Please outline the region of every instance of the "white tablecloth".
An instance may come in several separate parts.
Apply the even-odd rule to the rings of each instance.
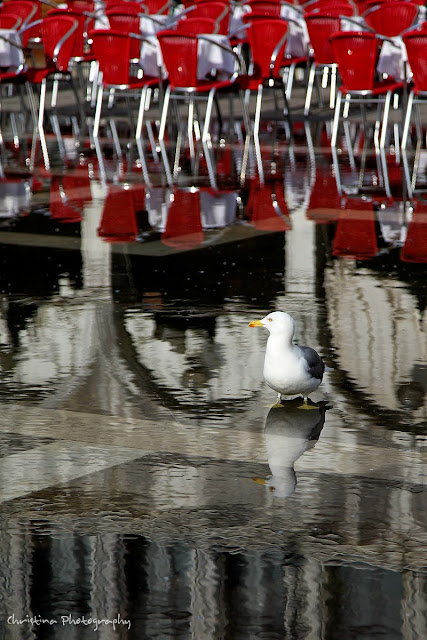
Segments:
[[[1,38],[0,39],[0,67],[7,68],[16,68],[24,63],[24,57],[21,49],[10,44]],[[0,29],[0,35],[5,37],[9,40],[21,46],[21,40],[17,30]]]

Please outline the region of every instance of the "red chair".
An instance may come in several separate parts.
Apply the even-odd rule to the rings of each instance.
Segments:
[[[378,253],[377,227],[375,217],[373,203],[365,198],[363,199],[348,199],[339,217],[336,228],[332,246],[332,255],[338,257],[349,259],[366,260],[374,258]]]
[[[305,16],[305,20],[307,27],[312,53],[312,58],[310,66],[304,110],[305,117],[309,114],[315,77],[320,73],[324,78],[324,70],[328,69],[331,75],[330,88],[330,108],[333,109],[335,105],[336,88],[337,80],[337,67],[334,54],[330,40],[330,36],[340,31],[341,21],[339,16],[322,15],[313,13]]]
[[[123,93],[125,97],[134,92],[139,99],[139,106],[135,137],[145,180],[149,185],[149,180],[142,140],[142,131],[145,108],[148,108],[152,89],[159,86],[159,78],[151,76],[136,77],[132,75],[131,61],[132,49],[132,38],[137,36],[119,31],[107,30],[94,30],[89,33],[92,44],[92,50],[98,62],[102,78],[98,91],[93,130],[94,141],[100,167],[102,172],[104,167],[102,153],[99,140],[99,129],[101,120],[104,92],[109,98],[109,119],[114,138],[117,155],[121,157],[121,150],[115,124],[115,118],[120,116],[115,111],[119,94]],[[128,111],[126,117],[127,122],[132,122],[132,114]],[[115,100],[111,104],[111,90],[115,91]]]
[[[388,78],[381,80],[376,80],[376,66],[379,49],[379,40],[374,33],[367,32],[341,32],[330,36],[334,55],[343,83],[339,89],[336,102],[331,142],[332,150],[336,148],[343,96],[348,106],[351,102],[364,103],[375,102],[379,104],[384,103],[384,108],[381,126],[381,136],[379,136],[380,125],[379,118],[375,124],[375,135],[374,140],[376,148],[384,149],[386,132],[391,99],[393,94],[403,90],[403,82]],[[348,108],[344,113],[344,117],[348,117]]]
[[[52,110],[55,111],[57,104],[57,98],[56,89],[59,82],[67,82],[72,89],[75,97],[78,112],[80,116],[80,126],[83,127],[85,123],[85,115],[81,105],[81,101],[74,84],[69,68],[70,61],[74,45],[75,34],[78,27],[77,20],[67,15],[47,17],[40,21],[40,25],[45,57],[45,66],[40,68],[35,67],[27,70],[27,81],[31,91],[33,86],[40,86],[40,93],[37,125],[34,129],[31,158],[31,166],[34,166],[37,141],[40,139],[45,167],[49,171],[50,163],[44,129],[45,107],[48,80],[54,80],[54,88],[52,92],[51,105]],[[56,133],[61,147],[59,128],[57,127]],[[36,23],[31,23],[27,28],[32,29]]]
[[[213,163],[210,152],[210,124],[213,105],[218,93],[239,91],[242,103],[243,115],[249,133],[249,122],[242,92],[237,81],[238,71],[225,80],[218,80],[214,77],[199,78],[198,68],[199,56],[199,46],[202,40],[226,51],[232,59],[241,65],[240,57],[230,48],[225,47],[205,36],[188,35],[169,30],[158,33],[158,38],[169,83],[165,93],[159,132],[159,140],[167,178],[169,184],[173,184],[173,178],[170,168],[164,137],[171,97],[175,102],[180,100],[185,102],[188,106],[188,121],[187,129],[189,146],[193,173],[196,169],[196,158],[193,134],[195,130],[194,111],[196,97],[207,101],[206,111],[201,140],[207,163],[211,184],[215,184],[215,177]],[[178,137],[175,166],[179,163],[180,140],[182,136],[178,117]],[[196,143],[198,140],[198,126],[196,132]]]
[[[417,20],[419,12],[419,6],[406,0],[397,0],[385,2],[368,9],[363,15],[366,25],[376,33],[390,38],[399,35],[404,31],[412,27]]]
[[[401,260],[405,262],[412,263],[427,264],[427,208],[426,203],[415,199],[413,215],[408,225],[406,238],[400,254]]]
[[[288,101],[291,95],[294,71],[298,64],[306,64],[307,58],[288,56],[286,50],[288,31],[288,21],[281,19],[267,17],[263,19],[257,19],[247,25],[247,32],[251,53],[251,67],[249,75],[245,80],[245,87],[247,92],[256,92],[257,96],[253,126],[254,140],[258,169],[261,180],[263,179],[262,160],[261,156],[259,134],[262,110],[262,102],[264,89],[280,89],[284,102],[283,110],[281,116],[288,119],[290,131],[292,128],[289,115]],[[280,73],[285,68],[288,72],[286,81],[286,74]]]

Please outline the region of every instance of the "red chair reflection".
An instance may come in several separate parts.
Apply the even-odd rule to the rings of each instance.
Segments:
[[[134,242],[138,234],[138,228],[136,214],[136,204],[135,197],[131,189],[125,189],[120,186],[110,186],[108,193],[105,199],[100,225],[98,229],[98,235],[106,241],[114,243],[123,242]]]
[[[427,203],[416,200],[414,203],[414,209],[412,219],[408,225],[406,238],[400,254],[401,260],[405,262],[427,264]]]
[[[250,223],[258,230],[268,232],[284,232],[291,229],[291,224],[284,196],[284,183],[279,181],[265,184],[255,179],[251,185],[248,199],[245,210],[246,215]]]
[[[327,224],[337,220],[340,217],[342,205],[342,197],[338,192],[336,179],[333,174],[332,167],[328,166],[321,166],[316,168],[316,172],[315,179],[310,196],[310,200],[307,208],[306,215],[307,218],[318,224]]]
[[[165,229],[161,237],[162,243],[175,249],[184,251],[193,249],[202,244],[204,237],[201,221],[200,202],[200,195],[198,190],[190,189],[175,189],[171,199],[167,217]]]
[[[366,260],[374,258],[378,252],[377,228],[374,209],[372,201],[365,199],[348,199],[342,211],[338,220],[332,247],[332,255],[337,257],[360,260]]]

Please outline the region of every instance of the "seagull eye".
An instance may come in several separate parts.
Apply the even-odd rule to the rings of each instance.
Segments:
[[[268,318],[268,321],[271,322],[273,321],[272,318]]]

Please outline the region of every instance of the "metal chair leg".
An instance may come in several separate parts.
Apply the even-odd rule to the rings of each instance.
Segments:
[[[164,141],[164,136],[167,116],[168,112],[170,96],[171,89],[169,85],[165,92],[162,112],[161,117],[159,133],[159,142],[167,180],[169,186],[173,186],[173,181],[168,158],[167,153],[166,147]]]

